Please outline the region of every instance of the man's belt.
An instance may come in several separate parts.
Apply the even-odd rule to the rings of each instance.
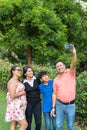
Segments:
[[[57,99],[59,102],[65,105],[74,104],[75,103],[75,99],[69,102],[63,102],[58,99]]]

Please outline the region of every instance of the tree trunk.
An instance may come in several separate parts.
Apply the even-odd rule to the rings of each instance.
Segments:
[[[31,65],[32,63],[32,46],[30,44],[28,47],[28,65]]]

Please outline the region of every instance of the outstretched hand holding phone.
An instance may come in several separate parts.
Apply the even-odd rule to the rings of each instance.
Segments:
[[[72,50],[74,45],[70,44],[65,44],[65,49],[70,50]]]

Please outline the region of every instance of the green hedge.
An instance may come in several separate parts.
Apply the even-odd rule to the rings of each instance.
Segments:
[[[9,63],[7,59],[3,60],[0,59],[0,89],[3,90],[6,88],[6,81],[7,81],[10,74],[11,65],[12,66],[14,65],[10,63]],[[52,68],[50,64],[43,65],[45,66],[41,65],[32,64],[31,68],[32,66],[33,69],[36,77],[38,73],[38,72],[42,70],[44,70],[48,72],[48,74],[52,80],[57,74],[56,71],[54,67],[53,66]],[[21,64],[15,64],[21,67],[22,69],[23,65]]]
[[[80,125],[84,125],[82,126],[87,125],[87,72],[85,71],[81,73],[80,74],[77,78],[77,94],[76,98],[77,96],[76,101],[76,107],[77,105],[76,110],[76,116],[80,123]]]
[[[0,89],[3,90],[6,88],[6,82],[8,78],[11,65],[8,61],[8,59],[5,59],[4,61],[0,59]]]

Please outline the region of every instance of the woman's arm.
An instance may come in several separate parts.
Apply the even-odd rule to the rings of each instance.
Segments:
[[[26,92],[24,91],[17,93],[16,92],[17,84],[13,82],[8,83],[8,86],[7,86],[9,94],[10,94],[11,99],[17,98],[26,94]]]

